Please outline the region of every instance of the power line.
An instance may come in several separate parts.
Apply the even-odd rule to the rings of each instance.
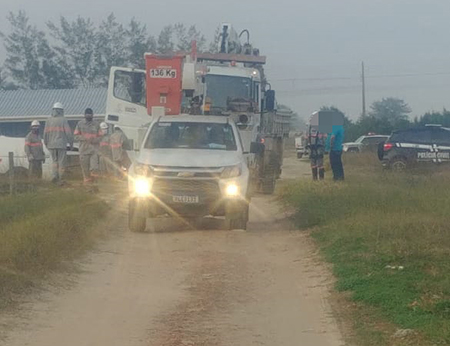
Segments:
[[[427,76],[437,76],[450,75],[450,72],[440,72],[436,73],[428,73],[408,74],[398,74],[384,75],[380,75],[368,76],[365,78],[389,78],[408,77]]]
[[[436,73],[428,73],[406,74],[393,74],[377,75],[373,75],[365,76],[365,79],[386,78],[397,78],[408,77],[431,76],[439,76],[450,75],[450,72],[438,72]],[[272,82],[287,82],[308,81],[322,81],[345,80],[358,80],[358,77],[321,77],[319,78],[297,78],[275,79],[271,79]]]
[[[306,95],[328,95],[351,94],[356,94],[361,92],[361,84],[357,85],[349,86],[344,86],[324,87],[320,88],[282,89],[278,89],[277,92],[278,94],[286,96],[293,95],[291,96]],[[394,87],[396,86],[371,87],[370,90],[372,92],[385,92],[388,90],[400,90],[413,89],[426,90],[438,88],[441,89],[445,86],[434,86],[412,85]],[[450,84],[444,87],[446,88],[450,88]]]
[[[355,78],[351,77],[332,77],[328,78],[324,77],[326,78],[299,78],[279,79],[272,79],[271,77],[270,81],[275,82],[287,82],[306,81],[321,81],[340,80],[355,80]]]

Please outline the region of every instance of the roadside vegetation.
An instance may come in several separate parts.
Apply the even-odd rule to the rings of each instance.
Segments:
[[[23,292],[39,283],[47,274],[86,249],[91,245],[95,235],[91,228],[107,211],[106,205],[98,197],[85,193],[72,190],[63,190],[49,189],[41,192],[27,193],[14,196],[0,197],[0,308],[6,306],[13,301],[14,295]]]
[[[353,319],[360,339],[358,344],[369,345],[450,345],[450,243],[450,207],[448,187],[450,183],[450,172],[412,172],[401,174],[383,171],[374,154],[362,155],[349,155],[345,156],[346,182],[336,184],[330,180],[320,183],[313,183],[309,180],[295,181],[282,188],[281,194],[285,202],[296,209],[296,221],[301,228],[310,230],[326,259],[333,264],[337,290],[348,293],[355,307]]]

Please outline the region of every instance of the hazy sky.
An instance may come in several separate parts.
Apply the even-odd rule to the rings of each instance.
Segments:
[[[147,24],[150,31],[156,35],[165,24],[180,22],[195,25],[210,38],[220,22],[231,22],[237,30],[250,29],[252,42],[268,57],[267,73],[273,87],[278,91],[278,99],[306,117],[322,105],[336,105],[354,119],[361,113],[360,69],[361,61],[365,60],[367,80],[367,104],[381,98],[392,96],[402,98],[412,107],[414,115],[430,110],[440,110],[444,107],[450,108],[450,41],[448,17],[450,13],[450,1],[446,0],[227,0],[71,0],[0,0],[0,15],[4,18],[9,11],[26,10],[34,23],[43,28],[46,20],[57,20],[60,15],[74,18],[79,15],[89,16],[95,21],[99,21],[113,11],[119,20],[125,22],[134,17]],[[0,32],[9,29],[5,20],[0,20]],[[4,49],[0,46],[0,58],[4,59]]]

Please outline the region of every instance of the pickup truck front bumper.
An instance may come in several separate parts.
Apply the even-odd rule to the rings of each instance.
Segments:
[[[150,192],[144,196],[140,196],[136,194],[131,194],[130,199],[130,206],[149,217],[167,214],[174,216],[190,217],[194,217],[210,215],[215,216],[223,216],[231,209],[239,209],[248,202],[246,197],[242,196],[242,191],[246,192],[247,184],[237,179],[218,180],[212,179],[161,179],[157,178],[152,181]]]

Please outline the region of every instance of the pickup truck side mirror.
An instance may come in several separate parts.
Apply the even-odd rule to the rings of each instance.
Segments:
[[[260,154],[264,152],[265,148],[264,144],[256,142],[252,142],[250,146],[250,153],[255,154]]]

